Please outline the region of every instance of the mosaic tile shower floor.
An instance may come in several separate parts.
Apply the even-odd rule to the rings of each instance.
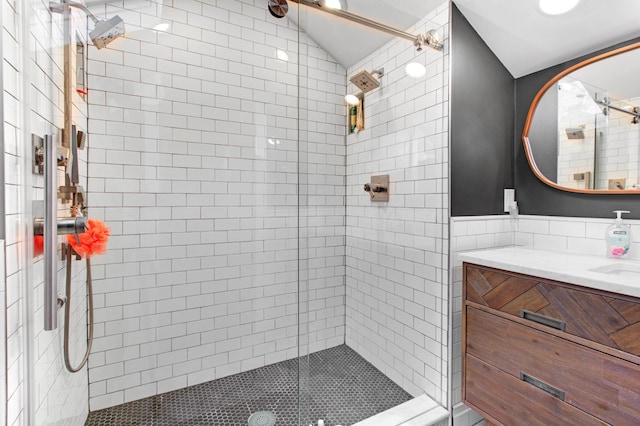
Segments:
[[[298,360],[294,359],[194,386],[90,413],[84,426],[247,426],[249,416],[256,411],[272,411],[276,416],[276,426],[297,426],[298,383]],[[411,396],[345,344],[309,355],[310,374],[309,379],[310,399],[308,404],[311,418],[316,423],[318,419],[323,419],[326,426],[342,425],[347,426],[411,399]]]

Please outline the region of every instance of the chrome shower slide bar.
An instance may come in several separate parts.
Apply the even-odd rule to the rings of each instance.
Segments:
[[[57,328],[58,293],[57,290],[57,223],[57,192],[56,183],[57,161],[57,151],[56,142],[52,135],[45,135],[44,142],[44,175],[45,197],[44,220],[44,261],[45,265],[44,284],[44,330],[53,330]]]

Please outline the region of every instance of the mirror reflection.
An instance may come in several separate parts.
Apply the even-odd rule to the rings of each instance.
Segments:
[[[640,61],[640,49],[636,49],[606,58],[577,69],[554,82],[540,99],[532,119],[528,137],[535,167],[549,180],[565,189],[574,190],[597,190],[620,191],[640,189],[640,85],[632,72]]]

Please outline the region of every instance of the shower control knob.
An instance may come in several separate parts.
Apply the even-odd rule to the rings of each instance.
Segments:
[[[268,0],[268,9],[272,16],[276,18],[284,18],[288,11],[288,4],[286,0]]]

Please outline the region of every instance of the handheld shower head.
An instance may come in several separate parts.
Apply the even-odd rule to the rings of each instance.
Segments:
[[[95,27],[89,34],[95,46],[99,49],[103,48],[113,40],[124,35],[125,33],[125,28],[124,21],[117,15],[107,20],[99,20],[85,5],[73,1],[63,0],[59,4],[50,0],[49,9],[55,13],[63,13],[66,7],[72,7],[77,8],[85,12],[90,19],[94,22]]]
[[[94,44],[98,49],[102,49],[115,39],[124,35],[125,33],[125,27],[124,22],[117,14],[110,19],[102,21],[97,21],[93,30],[89,34]]]

